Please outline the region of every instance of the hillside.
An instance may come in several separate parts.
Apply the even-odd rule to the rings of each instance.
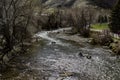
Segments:
[[[111,8],[115,5],[118,0],[88,0],[91,4],[96,5],[100,7],[107,8]]]

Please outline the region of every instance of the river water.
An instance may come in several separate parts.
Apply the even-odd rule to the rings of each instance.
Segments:
[[[41,46],[40,47],[38,43],[38,48],[34,50],[36,51],[30,52],[33,54],[22,55],[24,56],[20,57],[17,58],[15,63],[17,66],[12,68],[8,68],[4,73],[0,74],[0,80],[120,80],[120,61],[119,57],[113,56],[110,55],[110,50],[99,47],[92,46],[88,44],[83,47],[80,46],[75,44],[68,41],[63,40],[49,37],[48,35],[50,32],[54,32],[61,31],[64,29],[58,29],[60,30],[40,32],[34,36],[41,37],[44,44]],[[79,55],[80,52],[84,55],[82,56]],[[89,60],[87,57],[87,56],[91,57]]]

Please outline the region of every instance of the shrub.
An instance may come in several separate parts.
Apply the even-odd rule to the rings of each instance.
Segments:
[[[85,37],[89,37],[90,35],[90,28],[85,28],[87,29],[82,29],[80,34]]]
[[[54,13],[50,14],[47,16],[48,18],[42,27],[42,29],[51,30],[52,29],[56,29],[60,27],[62,27],[62,17],[61,19],[62,14],[60,10],[55,11]]]
[[[88,8],[78,9],[79,8],[75,8],[70,10],[69,9],[70,18],[69,16],[69,21],[68,21],[73,28],[72,28],[75,32],[73,33],[79,33],[83,36],[85,37],[89,37],[90,30],[90,26],[92,22],[93,15],[90,13],[93,11]]]
[[[91,43],[94,44],[98,44],[102,45],[109,46],[112,41],[113,43],[113,40],[111,36],[109,31],[107,30],[105,30],[101,33],[99,33],[92,35],[92,39]]]

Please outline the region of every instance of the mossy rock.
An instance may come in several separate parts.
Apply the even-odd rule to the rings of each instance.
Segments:
[[[109,47],[115,54],[120,55],[120,43],[118,42],[116,43],[111,43]]]

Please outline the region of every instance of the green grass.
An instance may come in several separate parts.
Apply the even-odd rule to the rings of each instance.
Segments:
[[[105,29],[109,29],[108,24],[106,23],[98,24],[100,23],[96,24],[92,24],[91,28],[93,29],[104,30]]]

